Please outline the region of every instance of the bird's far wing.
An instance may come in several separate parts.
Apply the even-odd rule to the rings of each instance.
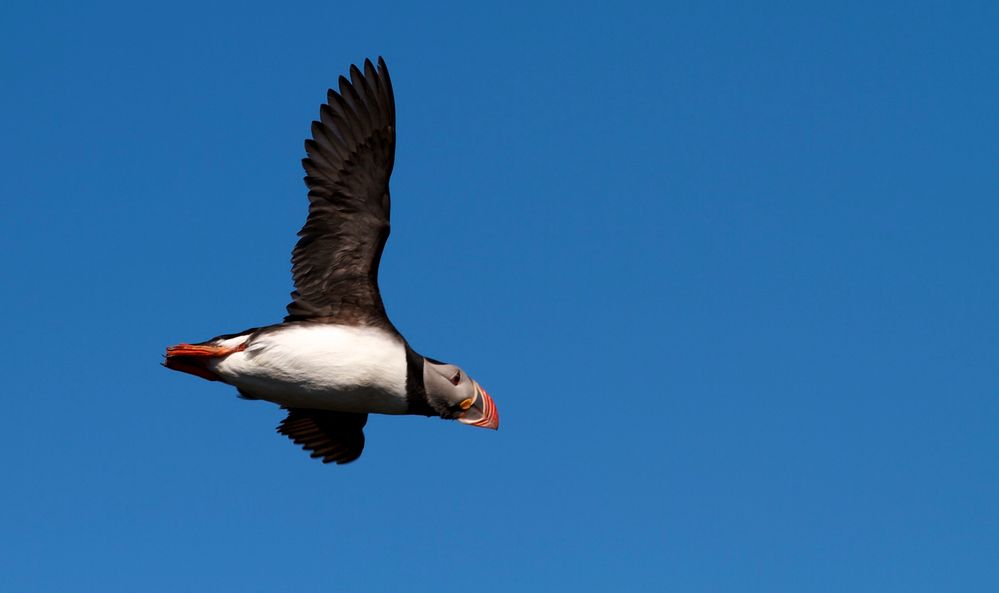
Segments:
[[[285,321],[314,320],[351,323],[381,324],[387,322],[377,283],[379,261],[389,233],[390,206],[389,179],[393,167],[395,142],[395,109],[390,77],[383,60],[379,57],[377,68],[369,60],[365,60],[363,73],[355,66],[350,67],[350,79],[339,77],[339,92],[329,90],[327,103],[320,107],[320,120],[312,123],[312,138],[304,142],[308,157],[303,160],[309,194],[309,214],[292,254],[294,290]]]
[[[323,463],[335,462],[339,464],[346,464],[359,458],[363,450],[365,442],[363,431],[368,415],[363,413],[352,413],[296,408],[289,408],[287,417],[279,424],[277,431],[285,435],[311,453],[311,458],[321,458]]]

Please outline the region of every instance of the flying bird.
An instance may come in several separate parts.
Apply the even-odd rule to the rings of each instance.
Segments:
[[[326,103],[321,105],[319,121],[312,121],[312,138],[305,141],[305,181],[308,188],[309,213],[291,257],[294,288],[283,323],[215,337],[203,342],[167,347],[165,367],[234,386],[243,398],[272,401],[288,411],[277,430],[325,463],[347,464],[361,456],[365,441],[363,430],[370,413],[438,416],[474,426],[498,429],[498,410],[488,393],[459,367],[422,356],[413,350],[387,317],[378,287],[378,266],[390,229],[389,179],[393,168],[396,136],[394,98],[389,73],[381,57],[375,67],[370,60],[350,68],[350,79],[339,76],[339,91],[329,90]]]

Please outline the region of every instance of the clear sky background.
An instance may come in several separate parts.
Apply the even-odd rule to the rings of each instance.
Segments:
[[[160,3],[7,2],[0,5],[0,255],[3,259],[3,429],[0,433],[0,590],[40,592],[312,591],[987,592],[999,591],[999,265],[999,5],[993,2],[673,3]],[[283,415],[271,404],[238,400],[233,389],[160,368],[163,347],[281,320],[290,289],[289,254],[306,211],[301,145],[327,89],[350,64],[381,54],[389,62],[399,108],[392,233],[383,261],[381,285],[390,316],[419,352],[461,364],[496,397],[503,424],[496,433],[420,417],[372,417],[364,457],[348,467],[322,466],[273,430]]]

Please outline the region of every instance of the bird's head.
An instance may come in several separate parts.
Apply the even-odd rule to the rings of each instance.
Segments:
[[[424,381],[427,397],[432,407],[438,411],[443,419],[454,419],[469,425],[494,429],[498,429],[499,417],[497,409],[492,399],[482,387],[457,366],[426,359],[424,366]]]

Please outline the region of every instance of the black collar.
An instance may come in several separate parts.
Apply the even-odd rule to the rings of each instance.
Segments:
[[[406,347],[407,370],[406,383],[406,397],[409,414],[419,414],[429,416],[437,416],[438,414],[431,406],[427,396],[424,380],[424,357],[412,350],[407,342]]]

